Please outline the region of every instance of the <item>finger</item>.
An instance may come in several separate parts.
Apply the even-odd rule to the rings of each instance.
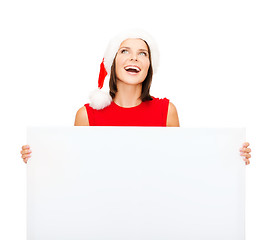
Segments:
[[[248,159],[244,159],[245,163],[248,164],[250,163],[250,160]]]
[[[24,150],[29,149],[31,147],[28,145],[23,145],[22,148]]]
[[[251,149],[250,148],[246,148],[245,152],[246,151],[248,153],[252,152],[251,151]]]
[[[251,152],[251,149],[249,148],[240,148],[240,152],[247,152],[247,153]]]
[[[252,156],[248,153],[241,153],[240,155],[245,157],[246,158],[250,158]]]
[[[248,164],[248,160],[246,158],[242,159],[244,160],[246,165]]]
[[[26,154],[22,156],[24,156],[24,158],[30,158],[32,156],[30,154]]]
[[[250,144],[247,142],[246,141],[243,145],[243,147],[247,148]]]
[[[21,151],[21,153],[22,155],[30,153],[32,153],[32,151],[30,150],[25,150]]]
[[[246,157],[243,157],[243,159],[246,163],[247,162],[250,160]]]
[[[30,158],[31,157],[30,153],[26,154],[22,154],[21,158],[25,159],[26,158]]]

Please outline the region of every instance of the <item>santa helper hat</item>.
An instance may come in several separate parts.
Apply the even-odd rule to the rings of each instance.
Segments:
[[[110,105],[112,101],[112,98],[109,93],[102,90],[104,83],[105,77],[108,76],[110,77],[111,67],[113,63],[115,57],[122,42],[127,39],[132,38],[136,38],[141,39],[146,41],[149,47],[151,54],[151,60],[153,71],[153,73],[156,73],[159,63],[159,52],[155,40],[146,31],[139,29],[132,29],[130,30],[124,31],[111,39],[107,47],[102,61],[100,65],[100,71],[98,81],[98,89],[93,90],[89,95],[90,103],[89,105],[93,108],[99,110],[104,108]]]

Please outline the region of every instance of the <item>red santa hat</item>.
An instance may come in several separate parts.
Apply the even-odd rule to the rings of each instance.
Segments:
[[[93,90],[89,95],[90,103],[89,105],[93,108],[99,110],[104,108],[111,104],[112,99],[109,93],[105,92],[101,90],[104,84],[105,77],[108,75],[110,76],[111,68],[116,54],[122,42],[127,39],[132,38],[138,38],[146,41],[150,49],[151,55],[151,60],[153,71],[154,74],[156,72],[159,64],[159,52],[155,41],[146,31],[139,29],[132,29],[130,30],[126,30],[112,38],[109,43],[104,54],[104,56],[100,66],[100,71],[98,81],[98,89]]]

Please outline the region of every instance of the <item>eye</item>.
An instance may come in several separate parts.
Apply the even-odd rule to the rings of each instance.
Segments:
[[[145,52],[141,52],[138,54],[142,55],[147,56],[147,53]]]
[[[121,51],[122,55],[123,53],[127,53],[129,51],[125,49],[124,49],[122,50]]]

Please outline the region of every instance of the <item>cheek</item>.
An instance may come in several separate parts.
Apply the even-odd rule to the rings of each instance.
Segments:
[[[148,60],[147,59],[144,63],[144,68],[147,73],[150,66],[150,61]]]
[[[119,55],[116,59],[116,68],[119,68],[124,65],[125,60],[124,57],[120,56]]]
[[[122,76],[119,74],[122,74],[122,69],[124,62],[123,64],[124,60],[121,58],[123,57],[116,57],[115,66],[115,71],[116,75],[118,78]]]

